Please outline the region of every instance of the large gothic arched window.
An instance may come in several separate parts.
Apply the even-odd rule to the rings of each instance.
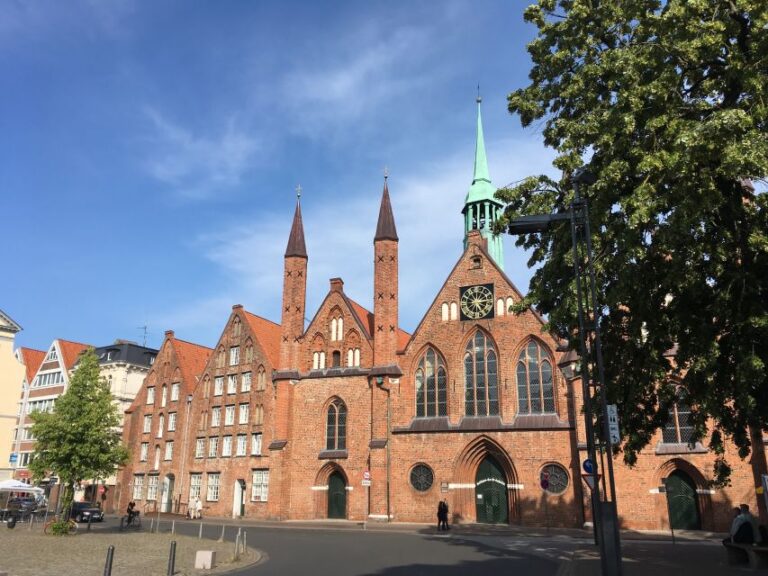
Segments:
[[[416,417],[438,417],[447,415],[447,381],[445,365],[440,355],[429,347],[420,360],[415,375],[416,411]]]
[[[482,332],[478,330],[468,343],[464,355],[465,383],[465,415],[470,416],[499,415],[497,356],[491,340]]]
[[[327,412],[326,445],[326,450],[346,450],[346,423],[347,409],[345,405],[341,400],[337,398],[330,405]]]
[[[555,413],[554,389],[552,363],[548,352],[536,342],[532,340],[521,352],[518,359],[517,368],[518,414],[536,413]]]

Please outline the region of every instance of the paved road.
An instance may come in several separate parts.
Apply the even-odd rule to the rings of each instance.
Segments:
[[[509,573],[549,576],[557,574],[558,566],[557,560],[539,552],[525,550],[522,546],[517,549],[500,549],[477,540],[425,531],[421,532],[394,532],[350,530],[248,527],[248,545],[264,552],[265,557],[259,565],[233,573],[239,576],[284,576],[301,575],[324,576],[464,576],[476,574]],[[197,535],[199,525],[178,523],[176,527],[179,533]],[[219,537],[221,527],[203,525],[204,537]],[[227,527],[225,534],[226,540],[234,540],[237,527]]]

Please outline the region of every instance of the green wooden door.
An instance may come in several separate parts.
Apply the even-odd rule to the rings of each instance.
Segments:
[[[676,529],[700,530],[701,526],[697,495],[694,483],[686,473],[679,471],[674,471],[665,481],[671,527]]]
[[[482,523],[508,523],[508,516],[507,482],[503,472],[497,462],[492,457],[488,457],[479,465],[476,477],[476,500],[477,522]]]
[[[346,487],[344,479],[338,472],[334,472],[329,478],[328,485],[328,518],[346,518]]]

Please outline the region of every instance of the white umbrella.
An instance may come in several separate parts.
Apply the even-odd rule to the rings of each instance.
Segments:
[[[10,479],[0,482],[0,492],[20,492],[36,494],[42,494],[45,490],[16,480]]]

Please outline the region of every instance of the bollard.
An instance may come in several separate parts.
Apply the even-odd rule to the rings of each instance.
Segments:
[[[204,523],[200,522],[199,531],[199,539],[202,539],[203,524]]]
[[[122,517],[120,518],[119,531],[123,531],[124,529],[124,525],[125,517]]]
[[[243,533],[243,553],[245,553],[247,549],[247,530],[244,530]]]
[[[150,521],[151,522],[150,525],[149,533],[152,533],[154,528],[154,518],[151,518]]]
[[[173,576],[175,572],[175,567],[176,545],[176,541],[171,541],[169,556],[168,565],[167,576]]]
[[[237,562],[239,560],[239,556],[240,542],[241,535],[239,532],[236,537],[234,546],[235,546],[233,558],[233,561]]]
[[[223,542],[224,541],[225,525],[222,525],[222,529],[220,537],[218,541],[221,542]]]
[[[87,527],[87,531],[90,532],[91,530],[92,515],[93,514],[89,515],[88,520]]]
[[[108,548],[106,561],[103,576],[111,576],[112,572],[112,566],[113,562],[114,550],[115,549],[114,545],[110,545]]]
[[[175,534],[175,520],[173,520],[172,523],[171,534]]]

